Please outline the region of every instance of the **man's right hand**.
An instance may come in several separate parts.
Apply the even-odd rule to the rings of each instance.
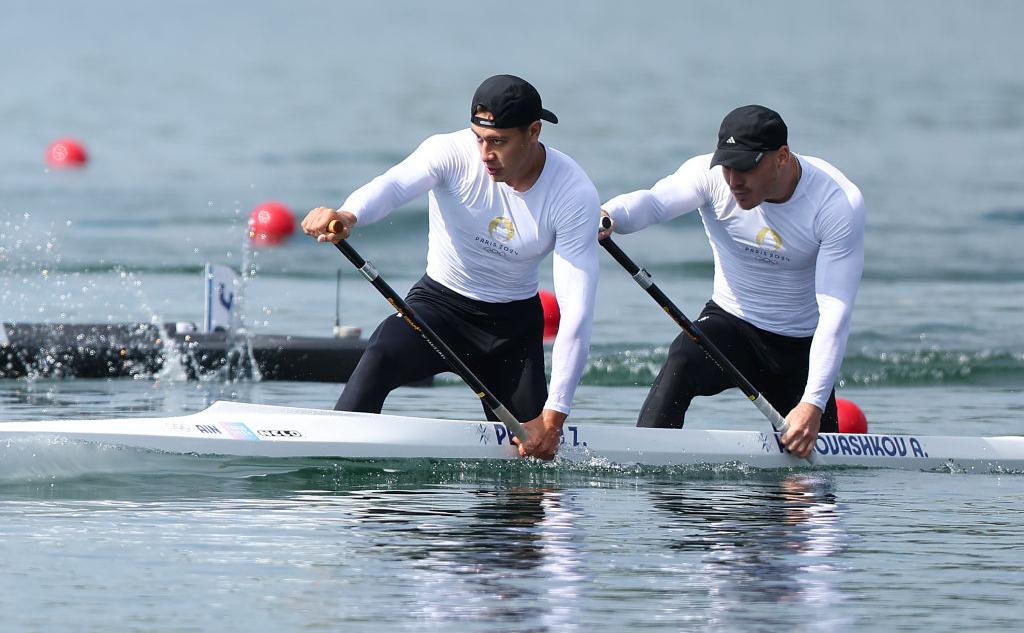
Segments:
[[[349,237],[352,229],[358,223],[355,214],[342,210],[336,210],[325,207],[318,207],[311,210],[303,220],[301,226],[305,234],[317,238],[321,243],[326,241],[337,243]],[[337,221],[334,232],[330,230],[331,221]],[[338,224],[342,225],[338,231]]]

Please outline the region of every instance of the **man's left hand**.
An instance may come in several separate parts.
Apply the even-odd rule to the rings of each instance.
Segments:
[[[520,456],[531,456],[546,460],[550,460],[554,458],[560,444],[562,427],[567,415],[558,411],[548,409],[544,409],[540,416],[523,424],[529,436],[525,445],[516,438],[512,441],[518,445]]]
[[[781,440],[790,452],[802,458],[807,458],[813,449],[820,429],[820,422],[823,411],[817,407],[807,402],[800,402],[786,417],[787,429]]]

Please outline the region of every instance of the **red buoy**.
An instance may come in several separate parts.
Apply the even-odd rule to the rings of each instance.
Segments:
[[[849,400],[841,398],[836,398],[838,414],[839,433],[853,433],[864,434],[868,432],[868,426],[865,414],[856,404]]]
[[[554,338],[558,331],[560,319],[560,310],[555,295],[549,291],[541,290],[538,293],[541,301],[544,317],[544,340],[547,341]]]
[[[46,153],[46,161],[51,167],[66,168],[81,167],[87,162],[88,158],[83,145],[75,139],[67,138],[63,138],[55,141],[48,146]]]
[[[295,219],[288,207],[283,203],[275,201],[269,201],[260,204],[253,209],[249,221],[249,235],[251,242],[259,246],[271,246],[278,245],[290,236],[295,231]]]

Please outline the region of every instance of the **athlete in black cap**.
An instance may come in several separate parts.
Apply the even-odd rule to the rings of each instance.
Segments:
[[[348,237],[354,226],[373,223],[424,193],[428,194],[429,221],[427,271],[406,296],[409,304],[527,428],[530,440],[519,452],[550,460],[554,456],[588,352],[598,268],[595,234],[599,220],[599,198],[589,178],[570,157],[539,142],[542,121],[557,123],[555,115],[543,108],[539,94],[527,81],[511,75],[497,75],[481,83],[470,105],[470,128],[430,137],[405,160],[351,194],[338,210],[322,207],[311,210],[302,223],[303,231],[321,241],[337,242]],[[388,393],[398,386],[449,370],[443,360],[420,336],[397,317],[389,317],[377,328],[335,407],[340,410],[379,412]],[[560,326],[553,345],[550,389],[546,386],[543,343],[543,315],[538,295],[538,264],[553,251],[554,286],[561,313]],[[338,233],[327,232],[330,221],[339,220],[343,227]]]
[[[716,152],[691,159],[651,188],[615,197],[602,206],[614,222],[610,232],[629,233],[698,209],[711,244],[715,263],[714,292],[697,321],[699,328],[786,418],[788,429],[782,440],[792,452],[802,457],[809,455],[819,432],[836,432],[838,426],[833,385],[839,371],[848,336],[850,316],[863,268],[864,206],[860,190],[837,169],[821,159],[793,154],[788,145],[788,129],[777,112],[757,104],[730,111],[721,124]],[[695,342],[681,334],[673,343],[639,415],[638,426],[680,428],[693,396],[718,394],[733,384]]]

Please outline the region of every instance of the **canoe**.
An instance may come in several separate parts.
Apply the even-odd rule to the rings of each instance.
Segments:
[[[507,429],[500,423],[330,411],[221,401],[191,415],[165,417],[12,422],[0,423],[0,441],[14,441],[29,437],[57,437],[69,440],[184,454],[279,458],[314,457],[369,459],[509,460],[519,458]],[[564,428],[558,460],[658,466],[709,464],[741,464],[756,468],[808,467],[808,462],[793,456],[783,447],[778,434],[767,430],[648,429],[607,423],[568,423]],[[951,470],[967,472],[1024,472],[1024,436],[978,437],[879,434],[822,434],[816,442],[817,468],[842,467],[875,467],[914,470]]]

